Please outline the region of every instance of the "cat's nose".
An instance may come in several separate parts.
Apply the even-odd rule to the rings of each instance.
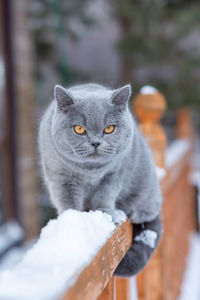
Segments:
[[[96,149],[97,149],[97,147],[101,144],[98,142],[90,144]]]

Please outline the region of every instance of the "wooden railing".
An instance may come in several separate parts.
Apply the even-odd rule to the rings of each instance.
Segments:
[[[97,299],[99,295],[101,299],[113,299],[111,295],[114,295],[114,280],[112,279],[110,280],[114,271],[119,263],[130,247],[132,242],[132,225],[127,221],[119,226],[98,253],[87,267],[83,271],[76,282],[67,293],[63,298],[63,300],[82,300]],[[102,296],[100,295],[103,290]]]
[[[164,233],[160,244],[145,269],[136,277],[137,281],[137,291],[139,300],[176,300],[179,294],[184,271],[189,244],[189,234],[197,228],[195,199],[193,187],[189,183],[188,178],[190,171],[190,161],[193,143],[192,138],[192,129],[188,113],[184,110],[180,111],[177,117],[177,139],[172,145],[167,148],[167,140],[164,130],[159,122],[166,108],[166,102],[164,97],[161,93],[157,92],[151,95],[145,94],[139,94],[134,101],[134,110],[140,122],[139,126],[142,133],[152,150],[156,165],[166,169],[166,174],[161,182],[161,186],[164,200],[162,212],[164,229]],[[66,293],[62,298],[64,300],[91,300],[95,299],[104,300],[131,300],[130,291],[131,280],[127,278],[112,277],[114,271],[122,258],[128,250],[132,242],[132,226],[128,220],[117,228],[111,237],[100,250],[89,265],[85,268],[77,279],[75,283]]]

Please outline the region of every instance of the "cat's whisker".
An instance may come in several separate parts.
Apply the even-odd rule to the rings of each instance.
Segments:
[[[86,148],[84,149],[76,149],[76,152],[84,152],[89,150]]]
[[[110,150],[106,150],[108,149],[104,150],[104,152],[110,153],[114,153],[116,151]]]
[[[109,146],[105,146],[104,148],[103,146],[103,149],[108,150],[113,150],[113,147]]]
[[[80,143],[76,146],[74,147],[77,148],[82,147],[86,147],[82,142]]]
[[[84,147],[75,147],[76,152],[77,151],[82,150],[87,150],[89,148],[82,146]]]
[[[103,151],[103,153],[109,154],[113,154],[112,155],[116,153],[112,151]]]
[[[82,147],[76,148],[75,146],[75,152],[87,152],[88,151],[88,147],[84,146]]]
[[[86,154],[87,156],[88,152],[89,151],[77,151],[74,153],[81,155],[82,155]]]
[[[109,146],[106,146],[102,148],[102,151],[105,153],[111,154],[115,154],[116,152],[116,151],[113,147]]]
[[[83,156],[87,156],[94,153],[93,149],[92,151],[87,149],[85,150],[79,150],[75,152],[77,154]]]

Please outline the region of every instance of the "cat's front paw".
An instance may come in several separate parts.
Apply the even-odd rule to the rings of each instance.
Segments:
[[[112,216],[112,219],[115,224],[118,225],[126,221],[127,217],[125,213],[122,210],[118,209],[103,208],[99,208],[100,211],[101,209],[101,211],[106,213]]]

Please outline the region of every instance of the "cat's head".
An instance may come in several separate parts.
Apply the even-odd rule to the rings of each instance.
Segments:
[[[55,91],[56,109],[53,117],[52,130],[52,136],[55,145],[58,151],[67,158],[79,162],[92,161],[107,162],[112,160],[126,149],[131,142],[133,137],[133,123],[131,115],[128,109],[128,103],[131,93],[131,89],[130,85],[126,85],[116,90],[112,90],[96,84],[89,84],[72,87],[68,89],[55,85]]]

